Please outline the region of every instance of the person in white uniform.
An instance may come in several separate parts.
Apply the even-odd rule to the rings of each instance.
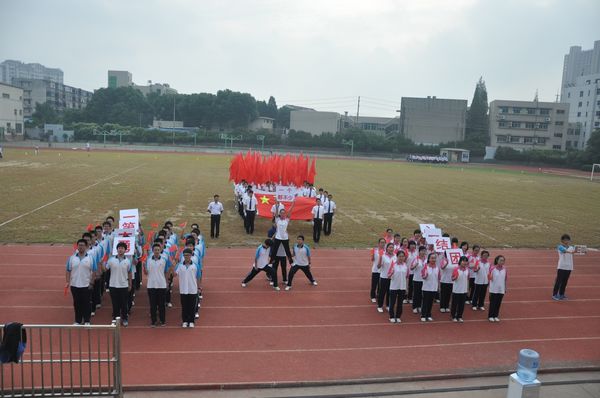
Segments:
[[[224,208],[222,204],[219,200],[219,195],[215,194],[213,201],[209,203],[207,210],[211,217],[210,234],[211,238],[219,238],[220,226],[220,219],[223,212]]]

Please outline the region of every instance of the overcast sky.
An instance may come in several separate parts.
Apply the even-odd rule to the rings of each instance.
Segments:
[[[472,100],[475,83],[481,75],[486,81],[489,99],[532,100],[537,88],[540,100],[554,101],[561,82],[563,58],[573,44],[592,49],[594,40],[600,40],[600,0],[419,0],[265,1],[121,0],[102,1],[80,0],[0,0],[0,60],[14,59],[63,69],[65,84],[91,90],[107,86],[107,69],[129,70],[136,84],[144,84],[149,80],[168,83],[181,93],[212,92],[226,88],[250,93],[259,100],[274,95],[279,106],[289,103],[310,106],[320,110],[356,113],[356,96],[361,96],[361,115],[394,116],[402,96],[433,96]]]

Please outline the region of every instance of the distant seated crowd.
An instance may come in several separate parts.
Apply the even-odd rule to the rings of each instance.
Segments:
[[[440,164],[444,164],[448,163],[448,158],[445,156],[420,155],[419,155],[408,155],[407,157],[407,161],[412,162],[431,163]]]

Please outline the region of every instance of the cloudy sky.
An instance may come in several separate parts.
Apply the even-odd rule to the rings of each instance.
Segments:
[[[105,1],[53,0],[0,0],[3,21],[0,25],[0,60],[13,59],[62,68],[67,84],[91,90],[107,85],[107,69],[130,70],[137,85],[149,80],[168,83],[182,93],[211,92],[226,88],[250,93],[258,99],[276,98],[279,106],[289,103],[327,110],[356,112],[356,97],[361,95],[361,115],[393,116],[402,96],[435,96],[471,100],[476,81],[483,75],[490,99],[532,100],[537,88],[540,100],[553,101],[560,86],[563,57],[573,44],[592,49],[594,40],[600,40],[600,1],[596,0],[361,0],[293,0],[245,0],[109,0]]]

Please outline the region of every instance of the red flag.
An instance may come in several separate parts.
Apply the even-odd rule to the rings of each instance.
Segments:
[[[156,221],[152,221],[151,224],[151,228],[156,229],[159,227],[159,223]]]
[[[230,175],[229,180],[238,183],[239,181],[238,175],[239,169],[240,158],[240,154],[236,154],[232,159],[230,165],[229,172],[230,170]]]
[[[298,197],[295,202],[293,213],[290,218],[293,220],[312,220],[312,215],[311,211],[315,203],[314,198],[310,198]],[[257,203],[258,216],[270,219],[272,216],[271,209],[275,202],[275,196],[271,194],[261,194],[257,196]],[[281,202],[284,204],[285,208],[289,210],[291,208],[292,202]]]
[[[314,184],[314,182],[316,174],[316,159],[314,158],[313,157],[310,169],[308,173],[307,180],[309,183]]]
[[[179,227],[184,228],[185,228],[187,224],[187,220],[186,222],[181,223],[180,222]]]
[[[86,228],[87,231],[90,232],[94,229],[94,225],[92,224],[88,224]]]

